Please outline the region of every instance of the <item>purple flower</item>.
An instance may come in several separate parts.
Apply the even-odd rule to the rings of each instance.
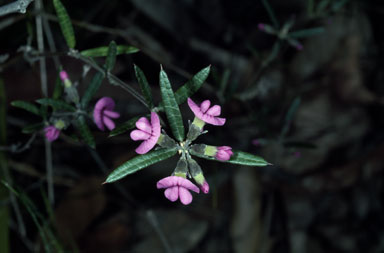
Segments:
[[[217,147],[217,152],[215,156],[216,159],[220,160],[225,161],[229,160],[232,155],[233,155],[232,148],[228,146],[219,146],[221,147]]]
[[[94,121],[98,128],[103,131],[105,130],[105,125],[109,130],[113,130],[115,128],[115,124],[112,120],[111,118],[115,119],[120,117],[119,113],[112,110],[115,108],[115,103],[112,98],[108,97],[101,97],[103,98],[99,99],[95,105],[94,109],[93,114]]]
[[[157,184],[157,188],[159,189],[166,188],[165,192],[164,193],[165,197],[174,203],[179,197],[182,204],[187,205],[191,203],[193,199],[192,194],[188,191],[190,190],[199,193],[200,191],[198,187],[192,183],[187,179],[181,177],[175,176],[169,176],[158,181]]]
[[[54,126],[52,125],[45,127],[44,130],[46,139],[50,142],[52,142],[56,140],[59,136],[60,134],[60,130]]]
[[[155,146],[161,134],[161,129],[159,116],[154,112],[151,112],[151,123],[147,118],[143,117],[142,117],[136,122],[136,126],[139,130],[134,130],[130,133],[131,139],[135,141],[142,140],[144,140],[143,141],[135,151],[139,154],[145,154]]]
[[[208,99],[202,102],[200,106],[199,106],[193,102],[189,97],[188,99],[188,104],[190,108],[193,112],[197,118],[209,124],[215,125],[217,126],[221,126],[225,124],[226,119],[224,118],[216,117],[221,114],[221,107],[218,105],[214,105],[210,107],[211,103]]]

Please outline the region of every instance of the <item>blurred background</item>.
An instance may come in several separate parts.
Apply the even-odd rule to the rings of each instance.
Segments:
[[[209,134],[200,137],[197,142],[220,146],[225,145],[261,156],[274,165],[265,167],[243,167],[198,159],[211,188],[210,194],[195,194],[191,206],[169,202],[156,187],[156,181],[173,173],[177,160],[173,159],[159,163],[115,183],[101,186],[107,175],[120,164],[136,155],[134,150],[138,144],[130,140],[129,133],[110,138],[89,122],[98,146],[95,151],[63,134],[52,146],[55,192],[55,203],[46,203],[46,166],[43,132],[29,142],[31,135],[21,134],[21,128],[36,121],[33,115],[8,105],[13,99],[31,101],[41,97],[39,61],[27,57],[21,48],[29,46],[37,49],[35,17],[40,14],[50,25],[56,50],[47,46],[47,52],[59,51],[61,64],[73,81],[79,81],[79,90],[83,91],[90,78],[82,79],[84,63],[61,54],[67,50],[51,1],[43,1],[44,12],[37,12],[33,1],[25,14],[12,14],[0,17],[0,76],[5,86],[7,118],[7,145],[29,143],[23,152],[3,152],[7,159],[14,186],[23,191],[22,198],[2,198],[1,208],[9,206],[10,252],[45,252],[42,237],[46,236],[68,252],[281,252],[301,253],[340,252],[384,252],[383,188],[384,126],[384,65],[384,5],[382,1],[342,0],[235,0],[142,0],[120,1],[116,0],[80,1],[62,0],[73,22],[79,50],[109,45],[110,40],[135,46],[141,50],[135,54],[118,56],[113,74],[138,89],[132,64],[138,65],[145,73],[153,91],[156,102],[160,101],[158,78],[161,63],[166,71],[175,90],[205,66],[211,65],[211,72],[205,84],[192,98],[196,101],[210,100],[222,106],[222,114],[228,121],[223,127],[206,126]],[[104,82],[97,95],[113,97],[122,116],[117,123],[148,113],[147,109],[124,90]],[[57,73],[52,57],[47,57],[48,87],[52,93]],[[181,108],[185,126],[194,116],[185,103]],[[1,6],[12,1],[0,1]],[[36,226],[36,216],[41,226]]]

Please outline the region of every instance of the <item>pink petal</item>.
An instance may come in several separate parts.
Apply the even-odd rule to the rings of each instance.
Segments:
[[[109,97],[102,97],[102,98],[98,100],[95,106],[95,110],[100,110],[100,111],[105,109],[112,110],[114,109],[115,105],[115,103],[113,99]]]
[[[150,134],[141,130],[133,130],[130,134],[131,139],[135,141],[142,140],[146,140],[150,138],[151,136]]]
[[[210,106],[211,102],[208,100],[206,100],[202,102],[200,106],[200,111],[201,109],[202,113],[206,113],[206,112]]]
[[[68,79],[68,75],[66,71],[60,71],[60,78],[63,82]]]
[[[180,187],[178,188],[178,192],[180,199],[181,203],[185,205],[187,205],[191,203],[193,199],[192,194],[186,189],[182,187]]]
[[[203,115],[203,113],[201,111],[199,106],[192,101],[189,97],[187,101],[190,108],[193,112],[197,118],[202,119]]]
[[[152,133],[151,133],[154,138],[154,139],[157,143],[157,141],[161,133],[161,129],[159,116],[154,112],[151,112],[151,117]]]
[[[106,127],[111,131],[115,128],[115,124],[109,117],[105,116],[103,116],[103,122]]]
[[[201,187],[202,192],[206,194],[209,192],[209,185],[205,180],[203,184]]]
[[[101,110],[97,110],[95,106],[95,108],[93,114],[93,118],[96,125],[101,131],[104,131],[105,129],[104,125],[102,121],[102,115]]]
[[[174,176],[170,176],[165,178],[164,178],[158,181],[157,184],[157,188],[159,189],[164,188],[168,188],[174,186],[176,186],[177,185],[178,179],[176,179],[180,177]]]
[[[173,202],[177,200],[179,196],[179,191],[178,186],[172,186],[174,187],[167,188],[164,192],[165,197],[171,201]]]
[[[144,154],[151,150],[156,144],[156,141],[153,141],[150,139],[143,141],[135,151],[136,151],[136,153],[140,154]]]
[[[110,118],[115,118],[113,119],[118,118],[120,117],[120,114],[117,112],[108,110],[104,110],[103,112],[105,116],[109,117]]]
[[[141,117],[136,123],[136,127],[141,130],[148,133],[149,134],[151,134],[152,130],[151,124],[150,124],[149,120],[145,117]]]
[[[211,108],[205,113],[212,116],[219,116],[221,113],[221,107],[219,105],[215,105],[211,107]]]
[[[225,118],[215,117],[210,115],[204,114],[202,118],[199,118],[202,120],[207,123],[218,126],[220,126],[224,125],[226,120]]]
[[[187,179],[180,177],[178,177],[177,185],[181,186],[179,187],[183,187],[185,188],[193,191],[197,193],[201,192],[200,191],[200,189],[190,181]]]

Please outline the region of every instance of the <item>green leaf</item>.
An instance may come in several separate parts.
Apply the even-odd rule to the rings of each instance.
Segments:
[[[142,116],[138,116],[129,120],[118,126],[110,132],[109,137],[111,137],[119,135],[124,133],[134,128],[136,121]]]
[[[103,57],[107,56],[109,47],[105,46],[101,47],[99,47],[91,49],[89,49],[81,51],[81,53],[83,56],[90,57]],[[124,45],[117,45],[117,50],[116,55],[127,54],[131,54],[140,51],[138,48],[132,46]]]
[[[187,98],[192,96],[194,93],[198,91],[206,80],[210,72],[210,70],[211,66],[208,66],[197,73],[187,82],[182,86],[175,92],[175,98],[178,105],[182,104],[186,102]],[[158,107],[160,111],[164,110],[163,106],[163,102],[161,102]]]
[[[171,157],[177,153],[177,148],[168,149],[164,148],[162,149],[154,150],[142,155],[137,156],[131,160],[127,161],[114,170],[106,179],[105,183],[110,183],[122,179],[122,178],[139,170],[161,161],[167,159]]]
[[[38,107],[35,105],[29,102],[18,100],[11,102],[11,105],[25,110],[37,115],[40,115],[40,111]]]
[[[151,109],[154,107],[153,102],[153,98],[151,93],[151,89],[145,76],[142,70],[136,65],[134,65],[135,74],[137,79],[143,95],[150,109]]]
[[[317,35],[324,32],[326,30],[322,27],[317,27],[315,28],[305,29],[296,31],[289,33],[289,36],[293,38],[301,38],[308,37],[312,36]]]
[[[54,99],[58,99],[62,96],[64,89],[64,87],[60,78],[59,75],[57,75],[54,89],[52,97]]]
[[[53,0],[54,7],[56,11],[60,26],[65,39],[68,47],[73,49],[75,46],[76,42],[73,27],[69,16],[65,8],[61,2],[60,0]]]
[[[85,143],[91,147],[91,148],[95,148],[96,145],[95,142],[94,138],[88,126],[84,117],[85,116],[80,116],[77,120],[76,125]]]
[[[185,132],[181,114],[173,91],[167,75],[163,69],[161,69],[160,74],[160,85],[162,98],[164,105],[164,109],[169,123],[174,136],[178,141],[183,141],[185,135],[184,130]]]
[[[81,102],[82,108],[86,108],[86,107],[99,88],[101,85],[102,81],[104,77],[104,74],[97,72],[94,76],[92,80],[88,86],[81,100]]]
[[[44,125],[41,121],[40,123],[37,123],[25,126],[22,130],[22,133],[26,134],[30,134],[38,131],[42,129],[43,129]]]
[[[107,71],[111,71],[114,67],[116,60],[116,52],[117,54],[116,43],[113,41],[111,41],[109,45],[106,61],[105,66]]]
[[[219,161],[220,162],[224,162],[241,165],[250,166],[263,166],[272,165],[266,161],[261,157],[245,152],[241,151],[233,150],[233,154],[230,159],[231,160],[225,161],[218,160],[213,157],[202,155],[197,153],[190,149],[190,153],[195,156],[209,160]]]
[[[50,106],[54,108],[56,110],[61,110],[75,112],[76,110],[77,109],[73,106],[61,100],[54,99],[50,98],[44,98],[36,100],[37,103],[44,105]]]

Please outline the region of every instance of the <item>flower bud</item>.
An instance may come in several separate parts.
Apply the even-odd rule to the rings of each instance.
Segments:
[[[191,158],[188,158],[188,161],[189,171],[196,183],[205,194],[207,194],[209,191],[209,186],[204,177],[203,172],[201,168],[197,162]]]
[[[176,144],[174,140],[167,135],[163,133],[162,135],[161,133],[157,142],[158,145],[165,148],[172,148],[176,146]]]
[[[223,146],[217,147],[215,146],[205,145],[204,151],[204,155],[212,157],[214,157],[218,160],[224,161],[228,161],[233,154],[232,148],[228,146]],[[200,148],[200,149],[203,147],[198,147],[195,149]]]
[[[188,166],[187,162],[185,158],[181,157],[178,162],[173,174],[175,175],[173,176],[183,177],[181,178],[186,178],[186,176],[188,172]]]

